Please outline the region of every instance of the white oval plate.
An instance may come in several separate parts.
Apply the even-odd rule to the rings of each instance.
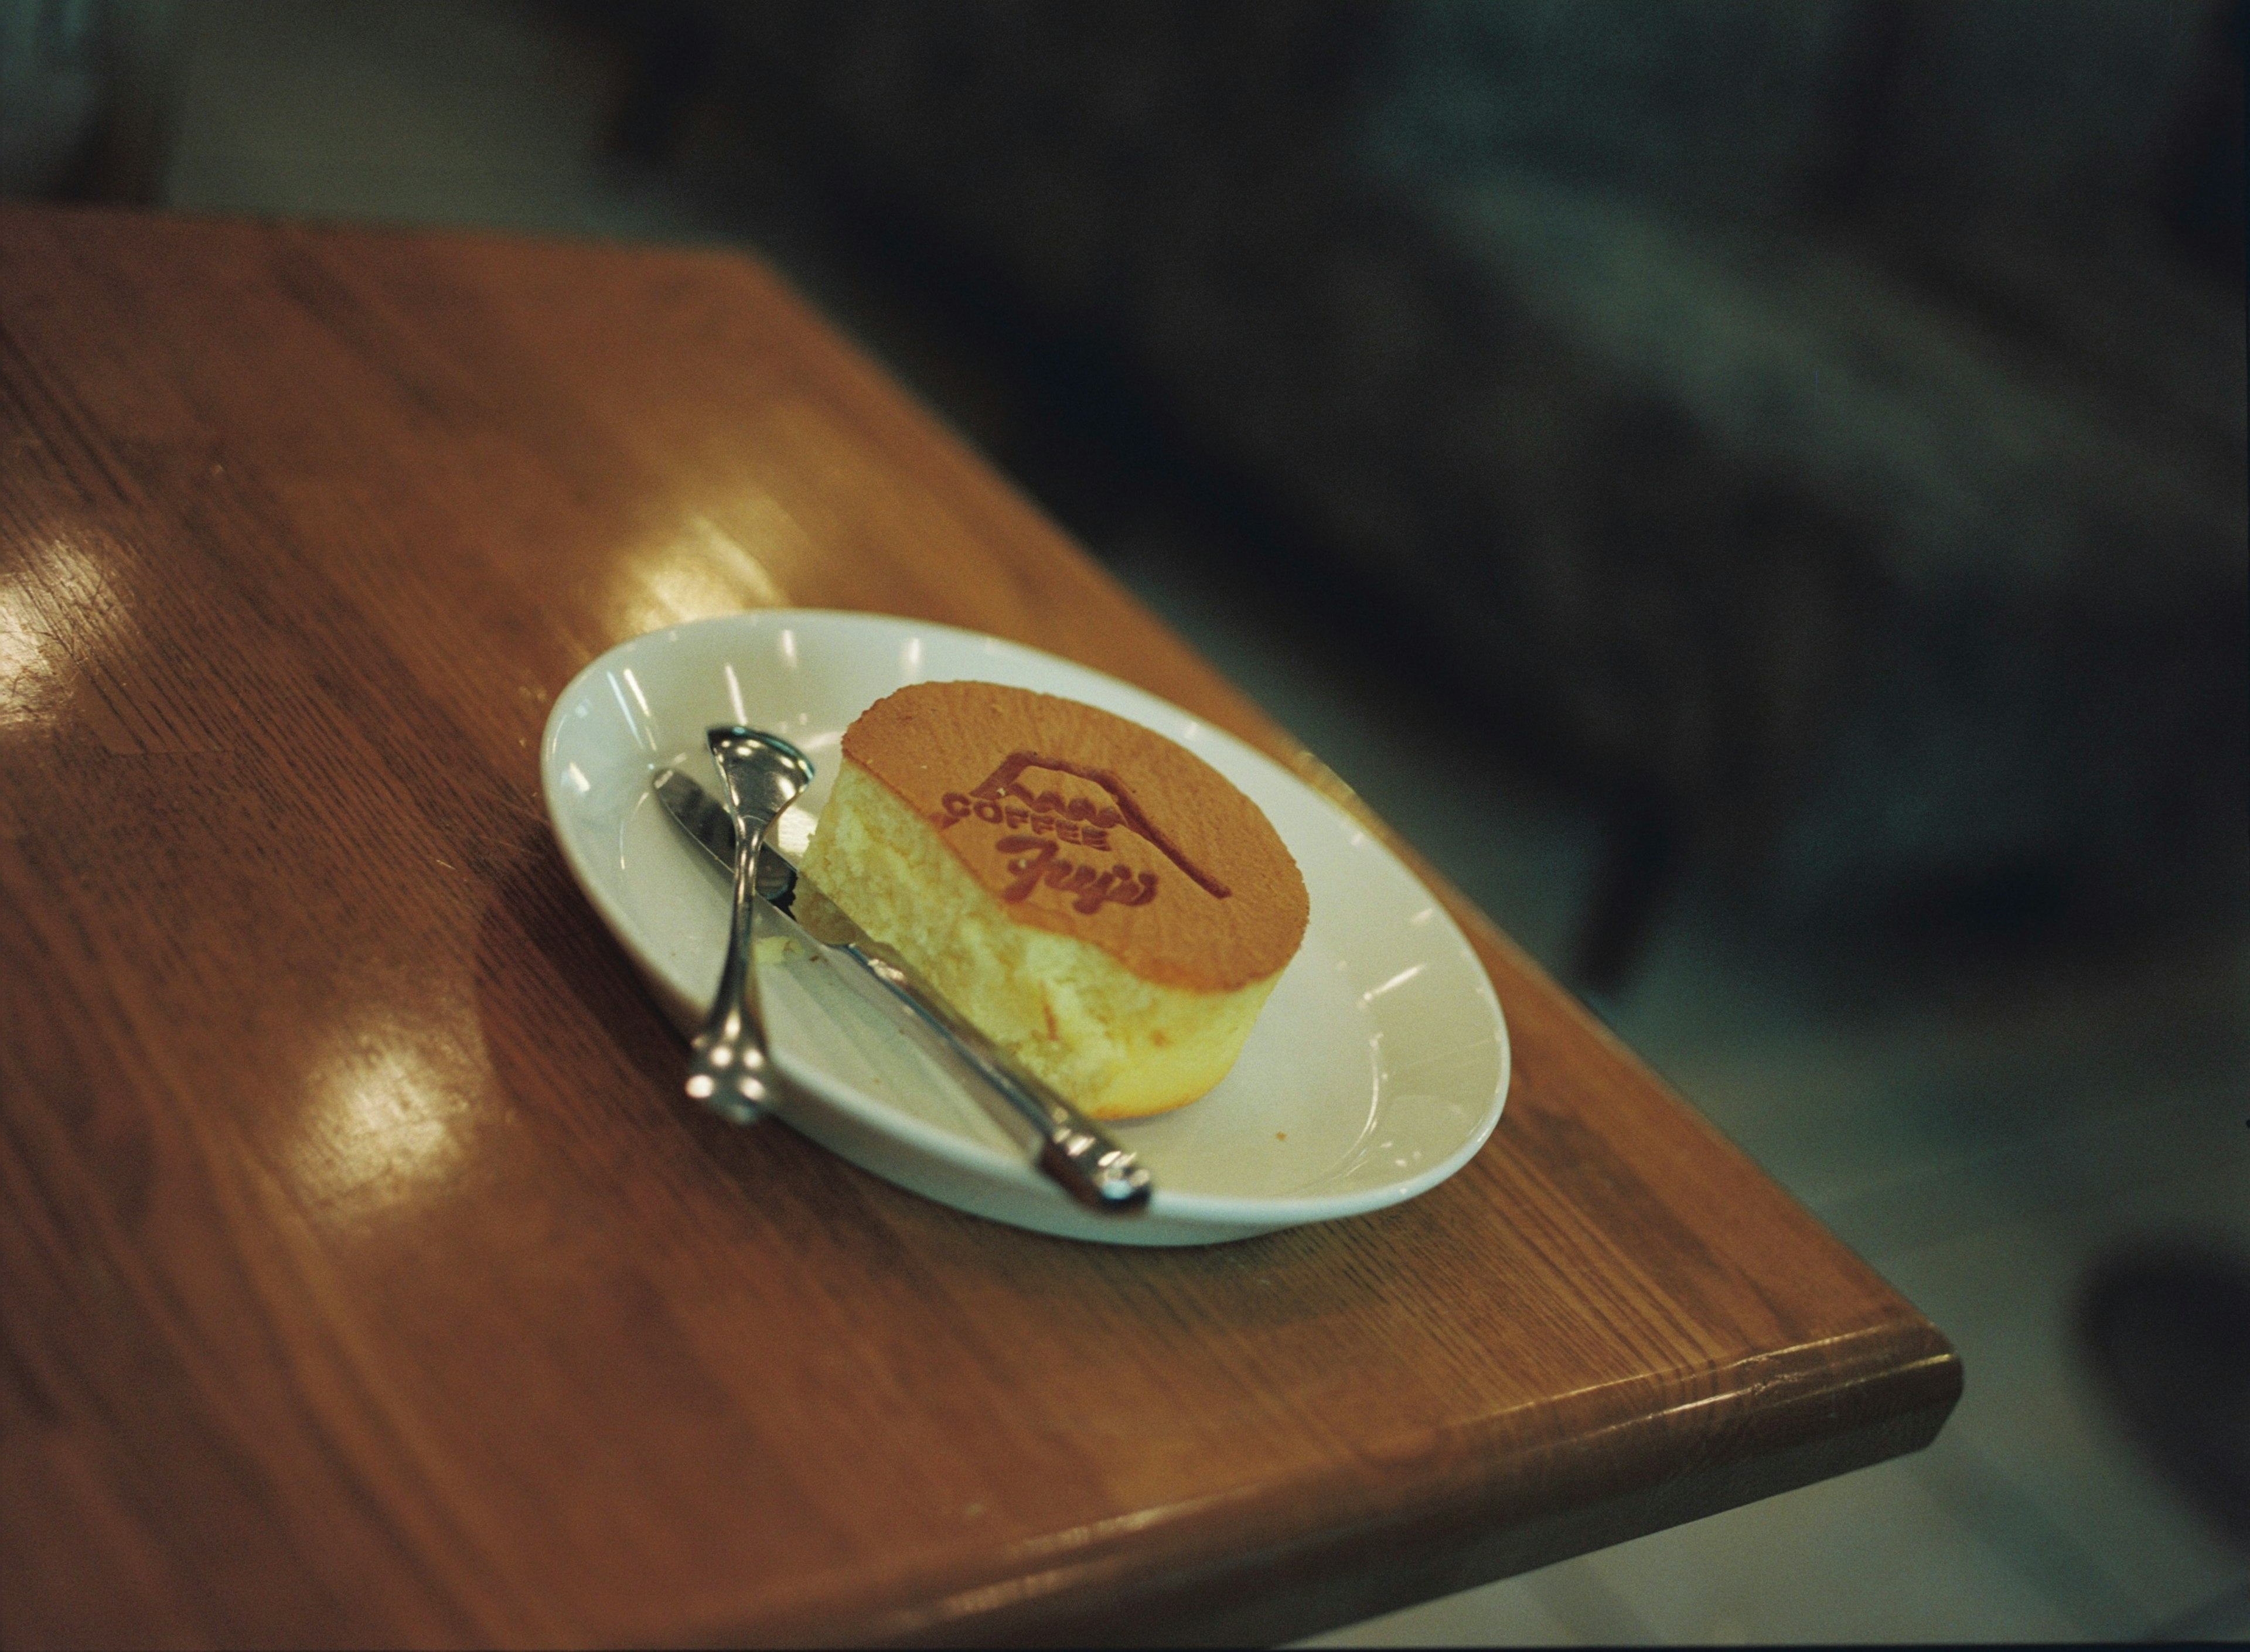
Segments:
[[[830,793],[844,729],[873,701],[910,682],[970,678],[1013,685],[1090,703],[1152,728],[1197,752],[1263,809],[1300,864],[1311,898],[1309,930],[1229,1077],[1204,1098],[1171,1113],[1110,1126],[1149,1166],[1159,1190],[1145,1213],[1120,1218],[1083,1210],[1032,1168],[1018,1146],[942,1069],[808,965],[762,970],[774,1061],[795,1091],[779,1115],[805,1134],[876,1175],[976,1215],[1075,1239],[1144,1244],[1203,1244],[1368,1212],[1411,1198],[1452,1175],[1482,1146],[1500,1119],[1510,1064],[1507,1029],[1487,976],[1464,937],[1429,891],[1353,819],[1250,746],[1120,680],[1020,645],[942,625],[858,613],[774,609],[707,619],[642,636],[608,651],[574,678],[550,712],[542,751],[544,799],[564,857],[585,893],[683,1030],[698,1024],[724,958],[727,882],[679,833],[649,791],[652,774],[675,763],[716,789],[702,738],[708,725],[742,722],[780,733],[804,749],[820,773],[777,831],[781,848],[800,853]]]

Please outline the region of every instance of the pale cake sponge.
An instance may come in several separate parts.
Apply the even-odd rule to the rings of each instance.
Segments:
[[[1090,1116],[1116,1119],[1158,1112],[1196,1100],[1225,1077],[1305,931],[1309,908],[1301,874],[1269,822],[1228,781],[1182,747],[1124,719],[1078,703],[988,683],[914,685],[876,703],[846,731],[838,781],[803,863],[805,874],[862,928],[903,955],[961,1013]]]

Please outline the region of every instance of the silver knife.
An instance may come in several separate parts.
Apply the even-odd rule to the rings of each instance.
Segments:
[[[1039,1133],[1036,1165],[1074,1199],[1104,1213],[1129,1214],[1146,1208],[1153,1191],[1152,1177],[1139,1160],[957,1013],[894,951],[870,937],[825,896],[816,901],[824,937],[810,933],[794,914],[795,895],[802,889],[820,897],[819,888],[769,844],[760,860],[756,888],[783,931],[823,959],[842,958],[883,989],[885,997],[907,1009],[957,1057],[972,1095],[1005,1123],[1027,1124]],[[722,804],[693,779],[668,767],[653,775],[651,786],[667,813],[687,836],[722,868],[732,871],[735,846],[732,822]]]

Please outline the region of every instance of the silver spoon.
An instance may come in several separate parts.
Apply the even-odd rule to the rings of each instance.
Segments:
[[[755,871],[768,828],[811,783],[813,765],[799,750],[777,736],[740,726],[719,726],[707,731],[707,740],[725,785],[728,809],[735,831],[734,895],[727,958],[709,1014],[693,1046],[686,1092],[735,1124],[754,1123],[772,1103],[774,1093],[752,947],[752,923]]]

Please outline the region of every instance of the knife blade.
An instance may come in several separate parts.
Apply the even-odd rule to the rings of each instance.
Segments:
[[[761,857],[757,878],[759,892],[784,933],[843,972],[856,971],[932,1033],[955,1058],[970,1092],[1005,1125],[1030,1125],[1039,1137],[1035,1165],[1078,1201],[1108,1214],[1130,1214],[1146,1208],[1153,1192],[1153,1179],[1140,1160],[960,1015],[897,953],[868,935],[806,876],[769,844]],[[733,824],[723,805],[692,778],[667,767],[652,777],[652,787],[666,813],[688,839],[723,869],[732,870],[735,848]],[[805,915],[815,919],[819,933],[798,919],[797,895],[811,895]]]

